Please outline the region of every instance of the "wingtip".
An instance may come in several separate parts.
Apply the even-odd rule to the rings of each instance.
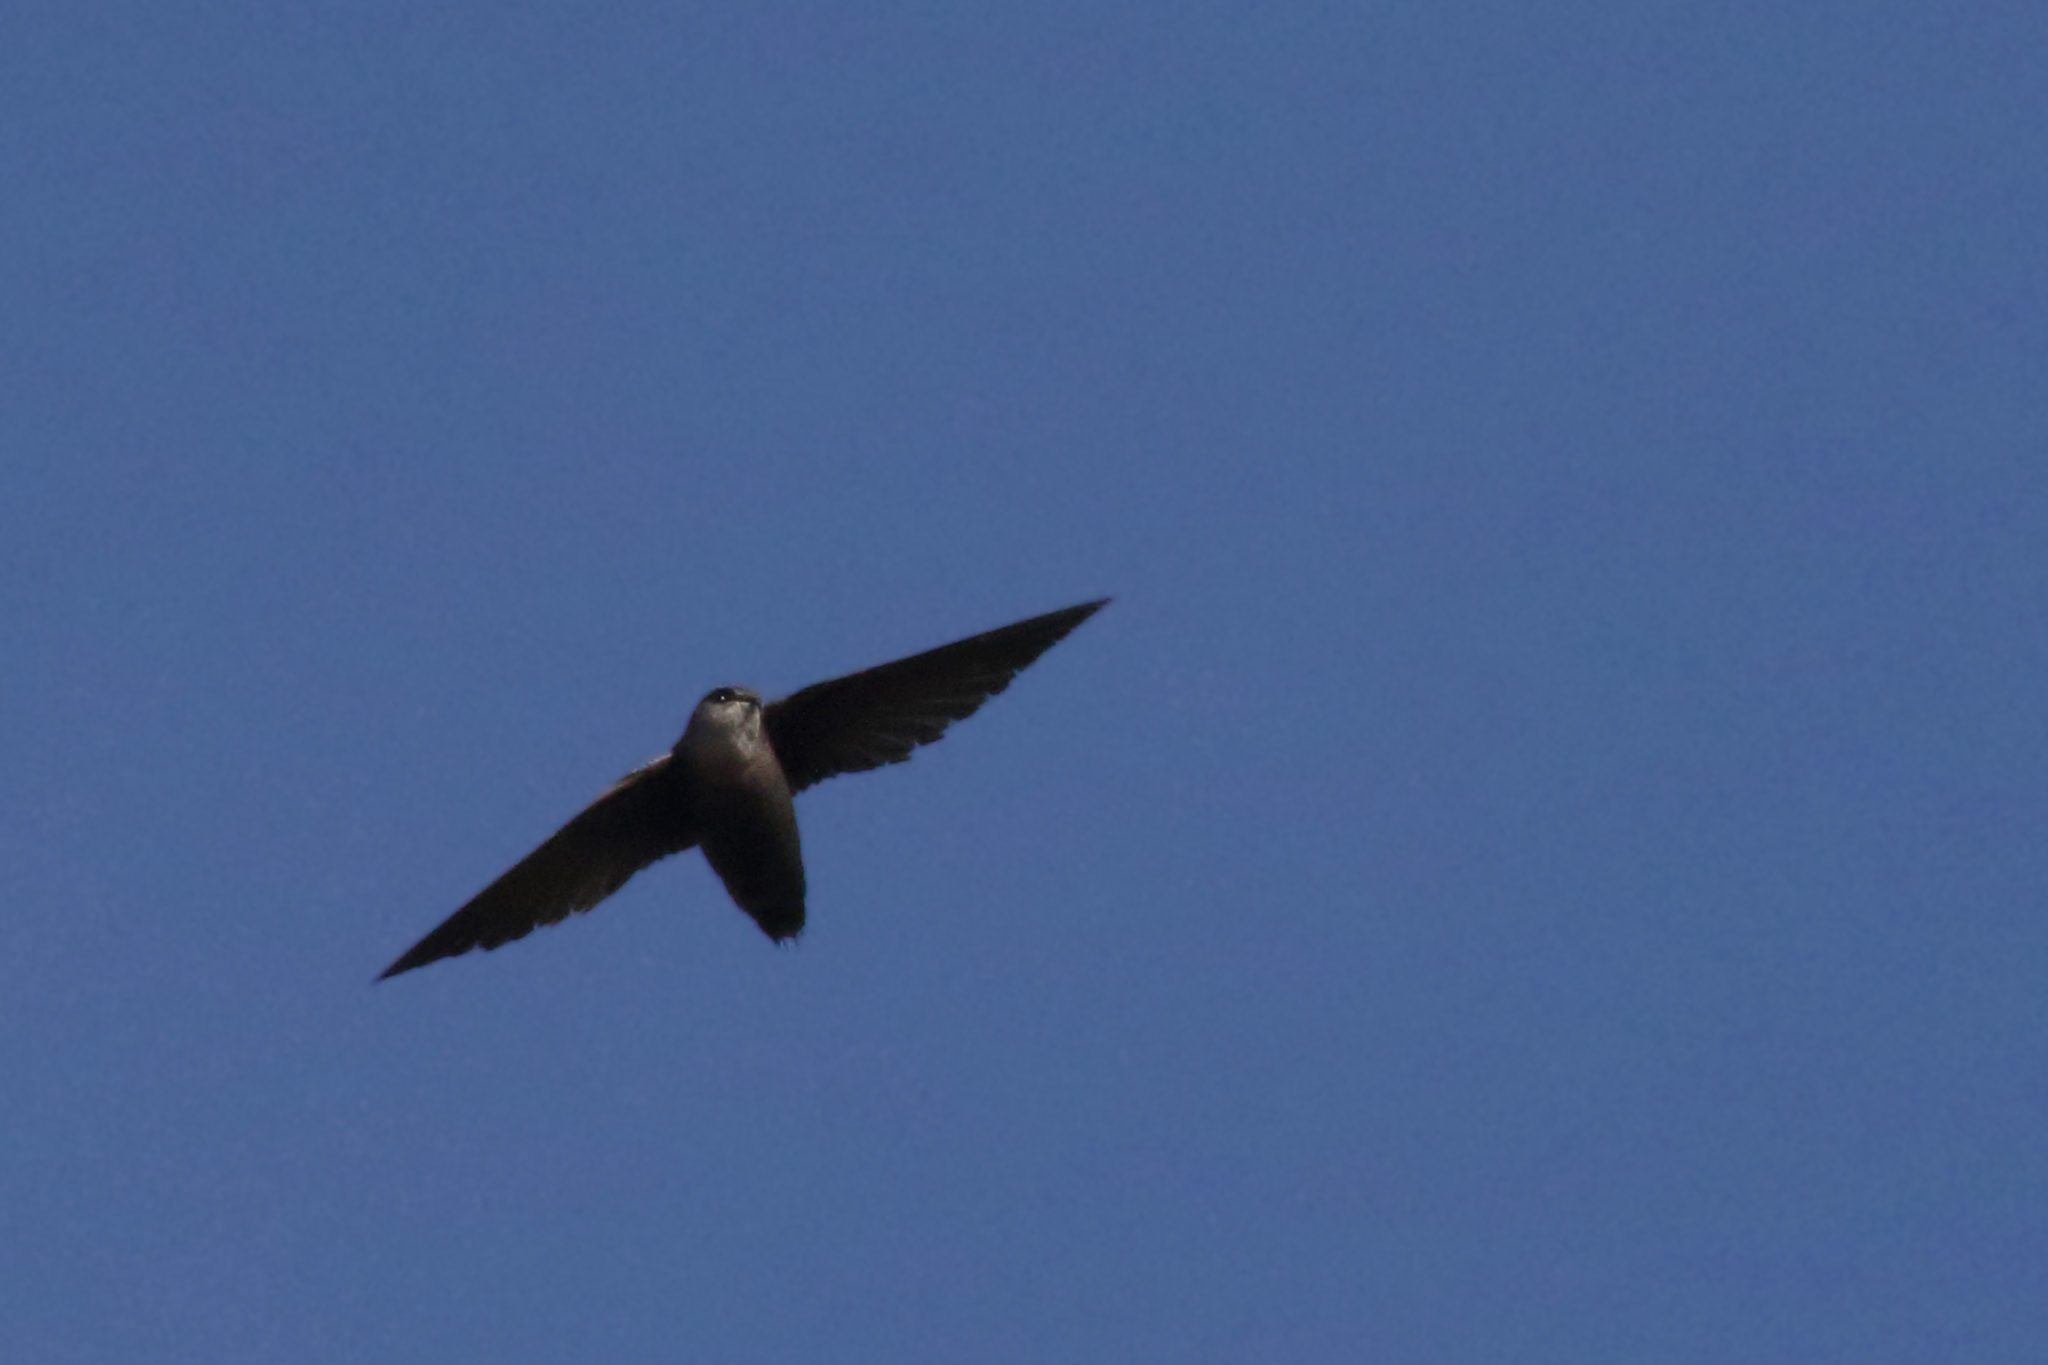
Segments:
[[[374,984],[430,964],[452,954],[446,951],[424,952],[425,943],[414,946],[384,969],[375,979]]]
[[[1070,629],[1084,621],[1115,600],[1109,596],[1093,600],[1085,602],[1048,614],[1048,618],[1066,618],[1071,622]]]
[[[1050,614],[1050,618],[1059,622],[1059,631],[1062,638],[1111,603],[1112,597],[1103,597]]]

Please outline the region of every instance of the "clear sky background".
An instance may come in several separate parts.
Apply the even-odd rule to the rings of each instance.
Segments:
[[[15,3],[0,52],[0,621],[6,944],[0,956],[0,1359],[25,1362],[2023,1361],[2048,1333],[2048,20],[2040,3],[670,4]],[[802,797],[812,928],[777,951],[691,854],[656,866],[587,918],[373,987],[372,975],[622,772],[666,748],[711,685],[803,685],[1103,593],[1118,599],[937,747]]]

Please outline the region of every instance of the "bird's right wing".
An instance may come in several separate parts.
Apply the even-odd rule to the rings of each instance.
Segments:
[[[620,888],[642,867],[695,845],[698,835],[687,784],[666,754],[627,775],[529,855],[497,879],[381,973],[380,980],[474,948],[490,949],[525,936],[538,926],[554,924],[573,912],[587,911]]]
[[[792,793],[832,776],[904,761],[915,747],[937,740],[951,722],[970,716],[992,695],[1005,690],[1015,675],[1107,603],[1106,598],[1036,617],[874,668],[807,687],[766,707],[763,721]]]

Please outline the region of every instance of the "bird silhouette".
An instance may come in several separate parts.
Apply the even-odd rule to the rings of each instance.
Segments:
[[[804,928],[806,886],[792,796],[826,778],[903,761],[1007,687],[1017,674],[1109,601],[1105,598],[1042,615],[864,671],[815,684],[766,705],[745,687],[718,687],[704,696],[672,750],[630,773],[391,964],[380,980],[477,948],[492,949],[596,906],[648,864],[699,845],[733,900],[776,942],[793,938]]]

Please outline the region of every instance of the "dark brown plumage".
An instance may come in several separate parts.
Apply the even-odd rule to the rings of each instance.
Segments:
[[[798,934],[804,922],[804,880],[792,795],[829,777],[903,761],[1008,686],[1016,674],[1108,602],[1104,599],[1040,616],[852,675],[812,685],[765,707],[744,688],[719,688],[706,696],[672,751],[629,774],[387,968],[380,980],[474,948],[493,948],[597,905],[646,865],[700,843],[734,899],[777,941]]]

